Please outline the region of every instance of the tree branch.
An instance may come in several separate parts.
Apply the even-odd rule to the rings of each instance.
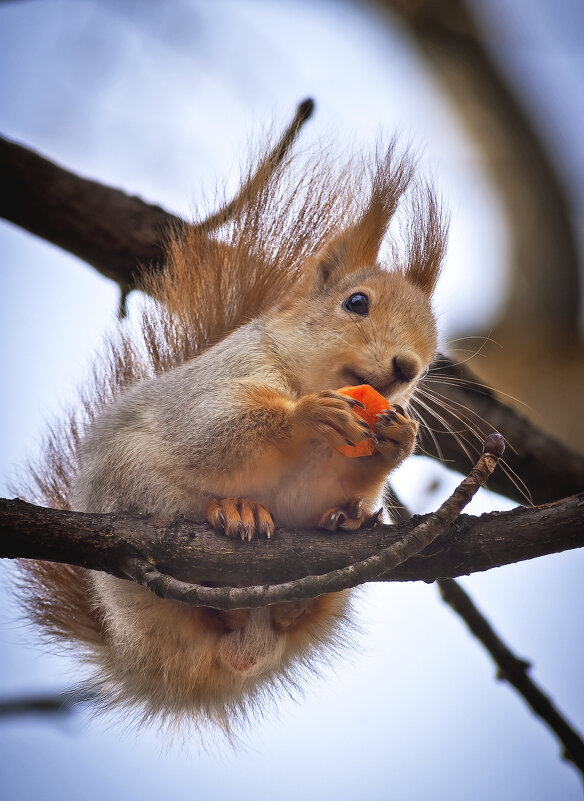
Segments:
[[[584,742],[578,733],[556,708],[551,700],[527,674],[531,664],[517,657],[499,637],[483,614],[478,609],[471,598],[457,581],[451,578],[441,578],[436,581],[443,600],[458,614],[474,636],[490,654],[498,669],[498,678],[508,681],[531,708],[555,734],[562,744],[564,758],[572,762],[584,777]],[[392,486],[387,482],[384,492],[384,504],[395,520],[405,521],[411,519],[411,514],[396,494]]]
[[[75,711],[81,704],[91,704],[95,702],[97,697],[96,693],[88,689],[74,689],[53,694],[33,695],[10,699],[0,699],[0,718],[29,715],[44,716],[68,715]]]
[[[0,170],[3,177],[0,187],[0,216],[9,221],[73,254],[122,286],[131,286],[140,265],[155,267],[162,261],[166,237],[169,230],[182,224],[181,220],[158,206],[146,203],[139,198],[89,179],[79,177],[28,149],[0,137]]]
[[[66,563],[108,572],[123,579],[120,563],[133,556],[145,560],[163,572],[185,582],[240,586],[262,583],[279,583],[338,569],[362,560],[403,539],[425,516],[392,526],[386,525],[353,533],[329,534],[314,530],[279,529],[272,540],[245,542],[215,533],[207,524],[180,519],[171,521],[142,516],[115,514],[88,514],[38,507],[19,500],[0,500],[0,557],[34,559]],[[380,576],[378,580],[402,581],[421,580],[430,582],[443,577],[453,577],[584,546],[584,498],[583,494],[535,508],[519,507],[511,511],[485,514],[478,517],[462,515],[421,555]]]
[[[483,453],[475,466],[438,510],[416,525],[401,539],[379,552],[343,568],[316,575],[311,575],[292,581],[269,586],[265,584],[246,587],[224,587],[212,588],[198,584],[182,582],[163,572],[146,560],[134,557],[124,560],[121,566],[128,577],[148,588],[159,597],[172,599],[198,606],[204,605],[223,610],[264,606],[285,601],[296,601],[314,597],[325,592],[334,592],[350,588],[374,579],[398,566],[409,558],[418,554],[434,541],[457,516],[491,474],[504,450],[504,439],[496,432],[486,437]]]
[[[565,759],[571,761],[584,777],[584,743],[580,735],[558,711],[551,700],[528,675],[530,663],[517,657],[499,637],[488,621],[481,613],[459,583],[450,579],[442,579],[438,583],[442,598],[464,621],[472,633],[482,644],[490,654],[499,670],[498,677],[508,682],[516,689],[533,711],[556,735],[563,747],[563,755]]]

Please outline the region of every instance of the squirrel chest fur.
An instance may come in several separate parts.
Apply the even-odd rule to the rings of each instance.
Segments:
[[[436,350],[436,329],[430,303],[444,250],[444,227],[430,190],[415,189],[409,241],[389,265],[380,265],[379,251],[391,220],[413,176],[410,165],[390,151],[375,162],[366,189],[315,170],[303,188],[291,183],[285,220],[274,226],[277,205],[282,203],[282,175],[266,175],[264,185],[242,200],[229,233],[187,230],[170,243],[166,272],[146,278],[145,288],[156,301],[143,312],[141,344],[124,335],[115,342],[83,431],[60,461],[73,465],[58,488],[44,494],[45,502],[87,512],[126,512],[207,520],[219,532],[240,538],[271,537],[279,526],[355,530],[374,517],[385,477],[414,450],[418,424],[404,410]],[[58,636],[76,638],[86,647],[106,704],[124,703],[148,715],[211,720],[229,728],[233,719],[336,640],[347,614],[348,592],[254,610],[216,611],[159,599],[138,585],[101,573],[39,563],[28,569],[46,610],[35,615]],[[393,404],[372,429],[352,411],[356,402],[334,390],[348,384],[370,384]],[[375,447],[372,455],[348,459],[335,448],[368,438]]]

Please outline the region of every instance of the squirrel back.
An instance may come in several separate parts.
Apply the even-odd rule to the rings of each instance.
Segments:
[[[277,525],[350,531],[372,520],[384,479],[414,448],[418,424],[406,414],[407,403],[436,350],[436,327],[430,304],[444,252],[445,226],[431,189],[413,181],[413,164],[390,147],[370,163],[359,160],[335,172],[318,153],[300,168],[287,158],[275,169],[262,160],[235,208],[215,232],[206,224],[186,226],[169,238],[165,271],[146,273],[141,282],[146,295],[138,325],[122,327],[109,341],[106,355],[95,363],[93,384],[82,394],[80,409],[49,437],[44,464],[32,472],[31,500],[52,506],[90,512],[127,512],[206,519],[219,531],[245,539],[272,535]],[[127,705],[146,716],[214,721],[226,730],[284,683],[341,639],[350,597],[347,592],[262,609],[221,612],[159,599],[137,584],[71,566],[38,562],[24,565],[28,613],[54,637],[78,643],[94,668],[94,682],[107,706]],[[335,390],[346,384],[371,384],[394,404],[372,429],[353,412],[355,402]],[[405,246],[390,249],[390,269],[381,268],[378,253],[401,200],[407,214]],[[373,444],[371,456],[349,459],[337,449],[367,439]]]

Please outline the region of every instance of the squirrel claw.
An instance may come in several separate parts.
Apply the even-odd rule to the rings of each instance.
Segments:
[[[231,498],[217,499],[213,498],[209,502],[205,511],[205,515],[209,523],[217,530],[229,536],[239,536],[242,541],[251,541],[256,533],[270,539],[274,531],[274,524],[270,512],[261,504],[237,498]]]
[[[357,407],[361,407],[364,411],[367,407],[360,401],[350,396],[345,396],[343,393],[343,400],[349,404],[352,408]]]
[[[365,518],[360,528],[370,529],[375,527],[383,523],[383,514],[384,510],[385,509],[381,508],[371,515]]]

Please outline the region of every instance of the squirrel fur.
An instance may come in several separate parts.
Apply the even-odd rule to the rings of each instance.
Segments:
[[[445,249],[445,225],[431,188],[416,181],[411,160],[392,145],[368,161],[363,158],[335,171],[319,152],[299,167],[290,156],[275,167],[264,156],[228,218],[220,226],[189,225],[169,238],[164,271],[143,275],[145,297],[138,325],[122,327],[110,338],[106,355],[97,361],[92,384],[83,392],[79,411],[51,433],[43,465],[35,469],[29,499],[50,506],[88,512],[124,512],[208,520],[215,529],[242,539],[271,536],[279,526],[355,530],[374,515],[386,476],[414,450],[418,424],[404,410],[436,350],[436,326],[430,303]],[[35,562],[24,565],[28,610],[54,638],[79,644],[94,670],[94,683],[106,706],[125,705],[146,717],[213,722],[227,731],[283,682],[296,682],[296,672],[333,647],[347,622],[349,598],[347,591],[255,610],[217,611],[160,599],[133,582],[67,565]],[[373,432],[352,410],[353,400],[334,392],[338,386],[369,383],[393,403],[395,409],[380,418]],[[348,459],[333,447],[368,437],[375,443],[373,456]],[[393,245],[383,264],[379,252],[399,205],[403,246]]]

